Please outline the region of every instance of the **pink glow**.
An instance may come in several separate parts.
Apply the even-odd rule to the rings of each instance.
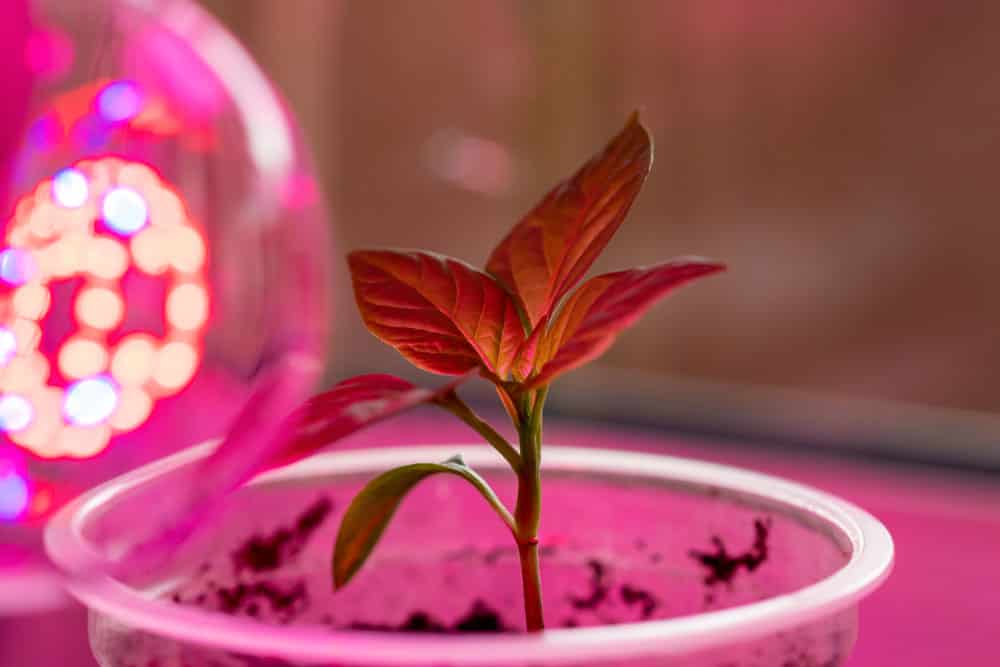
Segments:
[[[71,69],[75,57],[73,45],[70,39],[60,31],[50,29],[45,31],[36,30],[28,38],[24,51],[24,60],[29,70],[41,78],[50,80],[62,77]]]
[[[25,126],[28,122],[29,103],[36,76],[17,54],[27,47],[32,31],[29,4],[28,0],[4,0],[0,5],[0,44],[4,45],[4,57],[0,59],[0,78],[4,87],[4,103],[0,108],[0,201],[7,202],[11,166],[14,162],[14,156],[23,139]]]

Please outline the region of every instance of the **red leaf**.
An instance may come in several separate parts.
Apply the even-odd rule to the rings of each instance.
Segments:
[[[348,258],[357,302],[364,322],[375,336],[395,348],[417,367],[433,372],[451,375],[462,374],[481,365],[501,379],[505,378],[524,338],[524,331],[512,299],[491,277],[457,260],[425,252],[378,250],[352,252]]]
[[[288,419],[294,430],[288,441],[267,464],[266,468],[272,468],[299,460],[360,429],[419,405],[443,397],[471,375],[462,377],[434,390],[421,388],[394,376],[381,374],[358,376],[341,382],[328,391],[312,397]]]
[[[619,333],[634,323],[660,298],[673,289],[693,280],[722,270],[724,265],[701,259],[688,258],[671,261],[654,267],[633,269],[596,276],[585,283],[567,300],[553,324],[543,336],[537,350],[536,367],[541,369],[526,385],[529,389],[549,383],[559,375],[596,358],[610,346]]]
[[[621,224],[641,188],[652,162],[651,138],[634,113],[618,136],[568,180],[558,184],[525,218],[521,220],[491,254],[486,268],[510,293],[514,294],[534,327],[584,275]]]

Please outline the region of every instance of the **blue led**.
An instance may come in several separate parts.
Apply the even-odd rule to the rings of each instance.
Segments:
[[[0,366],[5,366],[16,352],[16,340],[12,331],[5,327],[0,327]]]
[[[88,182],[85,176],[78,170],[71,168],[67,168],[58,172],[53,179],[53,198],[56,203],[66,208],[77,208],[85,204],[89,196]]]
[[[71,423],[82,426],[90,426],[98,424],[106,420],[114,411],[118,402],[118,393],[117,389],[111,380],[102,376],[98,376],[80,380],[69,386],[66,391],[63,408],[64,415]]]
[[[33,418],[33,410],[29,401],[22,396],[15,394],[0,395],[0,430],[7,432],[19,431],[27,427]]]
[[[142,106],[142,96],[138,87],[134,82],[126,81],[118,81],[108,85],[99,93],[96,103],[98,113],[107,122],[115,123],[127,121],[139,113]]]
[[[27,509],[30,498],[30,491],[27,481],[12,468],[0,473],[0,520],[14,520],[21,516]]]
[[[28,252],[11,248],[0,251],[0,279],[11,285],[21,285],[30,280],[36,273],[36,265]]]
[[[137,232],[144,227],[148,219],[148,207],[142,196],[132,189],[121,187],[117,187],[109,192],[103,200],[102,211],[104,221],[106,225],[116,232],[124,236],[129,236]]]

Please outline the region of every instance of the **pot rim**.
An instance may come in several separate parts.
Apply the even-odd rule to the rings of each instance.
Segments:
[[[849,608],[881,584],[891,571],[894,549],[890,533],[877,519],[854,505],[829,494],[773,476],[718,464],[657,454],[585,448],[546,446],[545,469],[639,477],[668,483],[717,489],[725,494],[764,503],[822,527],[849,552],[848,562],[828,577],[800,589],[754,603],[689,616],[611,626],[549,630],[537,635],[433,636],[266,625],[256,621],[213,613],[150,597],[105,574],[95,574],[91,565],[100,558],[95,545],[83,535],[88,519],[127,490],[204,458],[215,445],[214,441],[198,445],[104,483],[66,505],[50,520],[45,532],[46,552],[67,577],[67,590],[84,605],[134,627],[171,639],[225,650],[305,661],[341,661],[362,665],[416,665],[433,664],[494,665],[527,661],[547,664],[606,658],[625,659],[651,654],[676,655],[750,639],[788,627],[794,627]],[[469,466],[499,469],[505,463],[487,446],[450,445],[367,449],[325,453],[258,477],[252,484],[314,476],[380,472],[392,465],[418,460],[444,460],[460,449]]]

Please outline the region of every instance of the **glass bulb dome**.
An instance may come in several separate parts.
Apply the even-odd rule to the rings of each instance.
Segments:
[[[277,94],[240,45],[203,11],[187,0],[15,0],[5,12],[26,8],[9,44],[26,91],[24,108],[4,112],[13,155],[5,178],[0,258],[0,450],[7,474],[0,486],[0,522],[32,524],[73,493],[126,468],[225,432],[236,416],[254,400],[297,401],[309,390],[321,367],[327,324],[327,238],[316,180],[294,124]]]

